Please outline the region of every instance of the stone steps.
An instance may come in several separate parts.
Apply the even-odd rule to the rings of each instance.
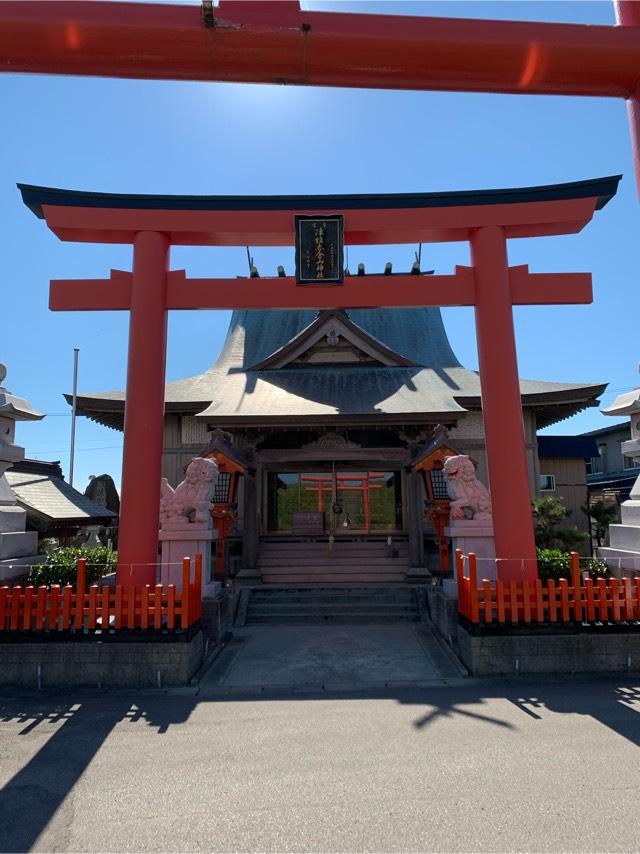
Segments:
[[[391,570],[386,567],[369,567],[361,568],[350,566],[337,567],[333,568],[324,566],[314,567],[305,566],[298,569],[290,569],[274,568],[270,570],[261,568],[262,580],[265,584],[278,584],[283,585],[316,584],[329,581],[339,584],[352,584],[355,580],[360,584],[378,584],[382,582],[398,584],[404,584],[407,574],[406,569]]]
[[[372,587],[368,588],[293,588],[251,589],[243,618],[244,624],[281,623],[290,624],[301,623],[386,623],[417,622],[421,619],[417,593],[409,588]]]
[[[266,540],[262,542],[258,564],[262,579],[267,584],[295,585],[300,584],[337,584],[341,583],[356,584],[400,584],[405,582],[409,565],[407,540],[398,540],[389,547],[385,539],[376,541],[336,541],[330,553],[328,541],[290,541]]]
[[[298,604],[305,607],[320,602],[324,605],[334,605],[338,607],[345,607],[345,596],[333,589],[320,591],[316,588],[307,588],[294,588],[280,592],[276,589],[269,591],[263,595],[262,591],[254,589],[251,596],[252,604],[257,607]],[[348,592],[348,604],[358,606],[386,607],[388,605],[407,607],[407,596],[403,588],[384,588],[384,595],[379,595],[375,592],[380,588],[361,588],[345,588]]]
[[[408,550],[394,550],[393,554],[389,554],[384,550],[334,550],[330,552],[327,548],[319,549],[306,549],[302,548],[295,550],[261,550],[259,560],[296,559],[303,557],[311,557],[329,560],[374,559],[391,560],[408,560]]]
[[[390,549],[402,549],[406,550],[408,546],[406,542],[400,542],[392,543],[390,547],[385,543],[375,542],[371,543],[349,542],[345,543],[336,540],[333,545],[333,551],[341,551],[349,553],[356,551],[376,551],[385,552]],[[262,541],[261,546],[262,550],[270,550],[285,551],[305,549],[308,550],[328,550],[330,545],[329,541],[296,542],[286,543],[266,542]]]
[[[260,556],[259,564],[261,567],[306,565],[311,566],[329,566],[333,565],[338,566],[349,565],[360,566],[386,566],[395,563],[406,566],[407,558],[391,558],[384,556],[367,555],[341,556],[326,556],[315,554],[305,554],[297,556]],[[348,560],[348,564],[344,562]]]

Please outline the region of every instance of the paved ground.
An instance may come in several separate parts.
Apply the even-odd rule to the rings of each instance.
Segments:
[[[640,761],[640,681],[488,681],[465,679],[426,626],[315,626],[243,627],[196,689],[128,692],[0,693],[0,851],[93,852],[221,851],[313,852],[638,851],[640,846],[637,798]]]
[[[194,693],[136,693],[0,696],[0,851],[228,851],[399,852],[422,851],[638,851],[640,840],[637,800],[640,751],[640,682],[482,683],[462,679],[458,685],[399,691],[221,699]]]
[[[203,691],[219,693],[264,690],[352,689],[390,686],[413,687],[424,685],[434,679],[461,676],[463,671],[426,625],[406,623],[389,625],[260,625],[235,628],[233,639],[203,680]]]

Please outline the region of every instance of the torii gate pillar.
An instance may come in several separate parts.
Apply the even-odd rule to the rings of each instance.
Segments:
[[[514,329],[505,232],[500,226],[485,226],[474,231],[470,239],[476,292],[475,315],[483,416],[493,518],[496,553],[500,557],[499,576],[502,580],[536,579],[537,575],[536,550],[532,524],[531,499],[528,478],[525,441]]]
[[[158,558],[159,492],[162,470],[167,322],[167,277],[169,261],[169,240],[164,234],[148,231],[137,233],[134,238],[127,379],[126,389],[120,523],[118,546],[127,563],[118,562],[118,583],[126,585],[155,585]]]

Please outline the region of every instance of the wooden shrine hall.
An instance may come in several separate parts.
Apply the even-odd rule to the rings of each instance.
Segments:
[[[500,577],[535,577],[536,567],[530,503],[539,485],[536,430],[596,404],[605,386],[519,379],[511,306],[592,302],[591,277],[589,273],[542,273],[507,265],[507,239],[579,232],[615,194],[620,176],[532,188],[425,194],[240,197],[111,195],[19,185],[26,205],[63,241],[133,244],[133,272],[112,271],[106,280],[52,281],[50,305],[53,310],[121,309],[131,312],[127,391],[79,393],[78,413],[125,432],[120,539],[120,578],[149,583],[157,553],[160,475],[175,485],[189,460],[206,448],[212,431],[219,427],[252,462],[252,470],[242,479],[235,535],[244,573],[268,581],[402,581],[410,566],[422,566],[437,558],[434,533],[424,512],[423,483],[408,463],[439,423],[448,428],[452,442],[478,462],[478,477],[490,486]],[[241,279],[193,279],[169,268],[169,245],[294,246],[296,217],[340,216],[346,245],[404,244],[467,240],[471,243],[472,264],[445,276],[419,272],[340,275],[337,282],[316,274],[308,283],[287,275]],[[216,362],[201,374],[165,384],[166,318],[168,309],[233,309],[226,341]],[[442,323],[440,306],[475,307],[480,372],[464,368],[455,356]],[[313,554],[314,544],[325,544],[331,535],[337,551],[330,568],[312,560],[296,575],[283,571],[282,544]],[[360,549],[368,543],[389,561],[349,561],[349,549]]]

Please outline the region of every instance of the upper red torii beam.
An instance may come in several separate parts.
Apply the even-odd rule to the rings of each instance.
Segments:
[[[208,27],[199,6],[108,2],[92,0],[0,0],[0,71],[133,78],[396,89],[610,97],[627,98],[636,176],[640,183],[640,1],[614,0],[619,27],[590,25],[300,11],[298,0],[250,2],[224,0],[215,11]]]
[[[301,11],[298,2],[223,2],[214,11],[213,26],[206,26],[199,6],[70,0],[1,0],[0,5],[0,70],[7,71],[138,78],[377,88],[629,97],[635,93],[640,69],[640,32],[636,26],[621,27],[409,16]]]

